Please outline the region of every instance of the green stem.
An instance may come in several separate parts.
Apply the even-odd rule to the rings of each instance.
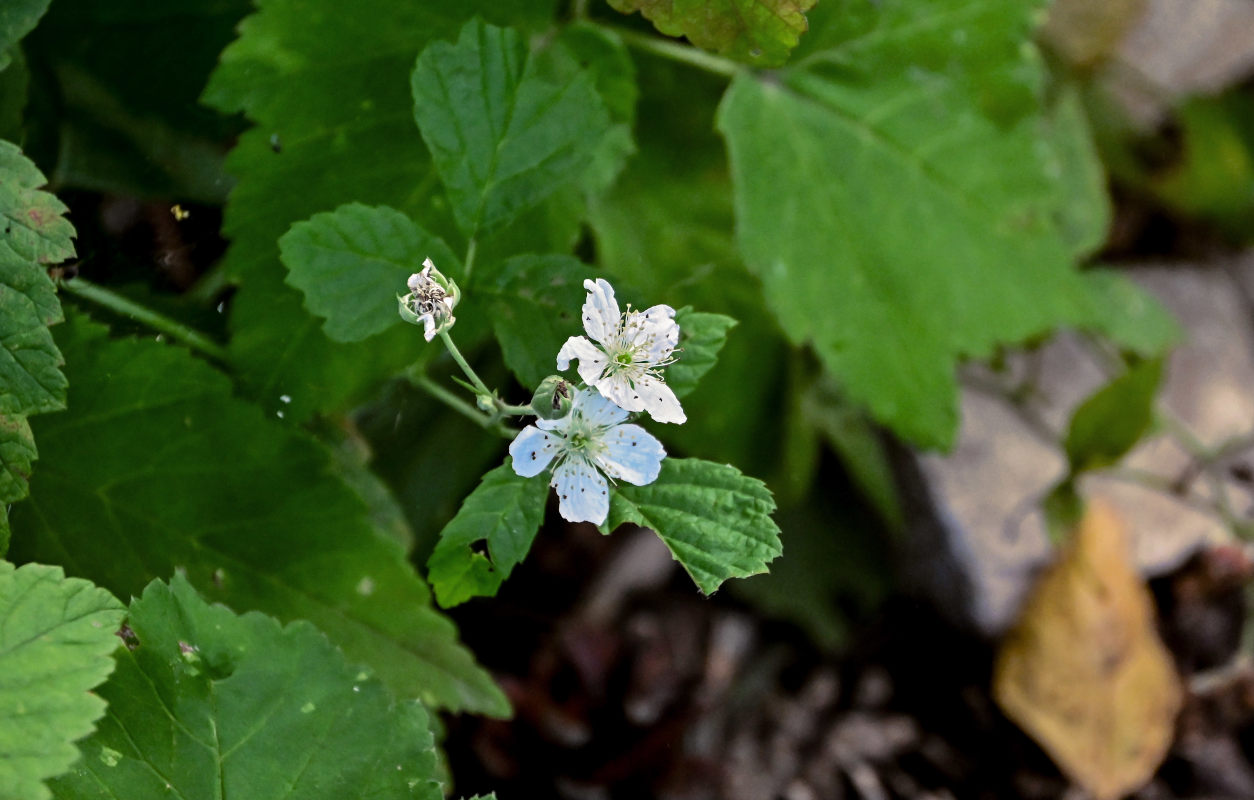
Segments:
[[[530,405],[511,405],[498,400],[497,405],[498,414],[510,416],[531,416],[536,414]]]
[[[731,61],[687,45],[615,26],[602,25],[602,27],[618,36],[630,47],[718,75],[730,78],[734,77],[743,70],[742,66]]]
[[[450,354],[477,391],[486,396],[492,397],[493,394],[470,366],[446,331],[442,331],[439,335],[444,342]]]
[[[156,312],[123,296],[80,277],[59,282],[61,290],[110,310],[122,316],[128,317],[193,349],[210,358],[223,363],[230,363],[230,356],[226,349],[203,334],[185,325]]]
[[[406,374],[411,383],[484,429],[493,431],[507,438],[513,437],[514,433],[489,416],[478,410],[477,408],[420,373],[410,373]]]

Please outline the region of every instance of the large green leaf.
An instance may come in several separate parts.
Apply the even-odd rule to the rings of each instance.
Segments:
[[[705,594],[713,593],[728,578],[749,576],[767,571],[767,564],[782,553],[778,527],[770,516],[776,507],[771,493],[761,481],[747,477],[731,466],[695,459],[667,459],[663,463],[661,473],[656,481],[645,486],[618,485],[613,493],[606,527],[611,530],[624,523],[631,522],[654,530]]]
[[[65,771],[80,755],[72,743],[92,732],[94,722],[103,714],[105,703],[89,691],[105,680],[115,665],[110,655],[120,643],[115,635],[125,613],[122,604],[105,591],[79,579],[67,579],[59,567],[29,564],[16,569],[11,563],[0,561],[0,721],[0,797],[40,800],[51,796],[42,782]]]
[[[319,444],[262,415],[255,406],[234,399],[228,379],[180,349],[145,339],[110,340],[104,327],[74,316],[57,330],[70,377],[69,413],[39,417],[34,426],[42,457],[27,502],[15,506],[13,551],[19,558],[59,562],[121,595],[138,593],[152,578],[165,578],[181,567],[202,593],[241,609],[257,609],[284,619],[311,619],[353,658],[369,663],[400,696],[417,696],[437,707],[505,713],[508,707],[498,689],[457,642],[453,625],[431,608],[430,592],[406,561],[401,547],[371,526],[368,509],[354,491],[330,473],[331,457]]]
[[[610,0],[610,6],[624,13],[639,11],[663,33],[672,36],[684,36],[699,47],[759,66],[776,66],[785,62],[807,27],[806,13],[818,0]]]
[[[360,341],[398,324],[396,295],[405,292],[408,275],[421,270],[424,259],[430,257],[441,271],[460,272],[458,260],[442,240],[426,232],[404,214],[389,207],[374,208],[353,202],[294,225],[279,241],[281,257],[289,272],[287,282],[304,292],[308,309],[326,320],[322,328],[331,339],[341,342]]]
[[[0,414],[29,414],[64,409],[66,381],[61,369],[62,359],[48,326],[61,320],[61,309],[53,285],[44,268],[17,255],[4,241],[0,241],[0,369]]]
[[[391,206],[422,222],[424,229],[446,235],[446,223],[430,202],[438,187],[420,135],[413,125],[408,77],[418,54],[431,39],[454,35],[462,23],[478,11],[493,20],[538,22],[550,16],[551,2],[396,3],[391,0],[362,0],[348,14],[336,0],[260,0],[258,12],[241,22],[239,38],[225,50],[204,94],[205,101],[226,113],[243,112],[256,126],[242,135],[227,161],[227,169],[238,179],[225,211],[224,230],[232,242],[222,268],[241,286],[231,305],[231,352],[246,393],[272,412],[283,409],[288,420],[304,420],[315,412],[345,408],[379,380],[415,359],[413,331],[398,327],[367,343],[339,344],[325,337],[319,320],[302,307],[300,293],[285,284],[276,241],[292,224],[349,202]]]
[[[494,27],[476,19],[466,24],[455,44],[442,41],[432,42],[419,58],[412,77],[414,116],[450,198],[455,219],[468,238],[506,223],[576,177],[588,166],[609,126],[609,116],[589,74],[575,73],[560,83],[538,75],[517,30]]]
[[[735,185],[738,239],[746,261],[762,278],[766,300],[793,341],[811,344],[846,394],[899,434],[923,446],[947,446],[958,424],[954,364],[960,357],[988,355],[997,343],[1020,341],[1060,325],[1083,322],[1089,312],[1087,288],[1071,266],[1071,247],[1055,225],[1060,178],[1052,172],[1039,112],[995,119],[971,75],[1002,71],[1019,77],[1017,100],[1040,80],[1029,43],[1007,44],[1028,31],[1030,5],[946,0],[941,7],[886,1],[875,26],[852,30],[858,37],[811,54],[772,81],[745,74],[734,80],[719,111],[718,125],[727,140]],[[971,28],[964,46],[941,61],[936,38],[953,41],[951,11]],[[866,76],[862,58],[882,69]],[[897,55],[897,62],[875,55],[881,49]]]
[[[96,733],[82,745],[84,757],[74,770],[51,784],[56,797],[67,800],[106,799],[197,798],[336,800],[358,798],[441,800],[434,747],[425,709],[416,701],[397,702],[380,682],[349,663],[323,634],[303,620],[282,628],[275,619],[253,612],[239,617],[223,606],[206,604],[183,577],[176,575],[169,586],[155,581],[131,604],[128,625],[134,637],[118,655],[118,670],[100,691],[110,706]]]
[[[492,596],[517,564],[524,560],[543,518],[549,487],[547,481],[521,477],[515,473],[508,458],[506,463],[487,473],[479,485],[466,499],[457,514],[444,529],[428,563],[428,577],[442,606],[449,607],[477,596]],[[477,551],[477,546],[486,546],[486,552]]]
[[[75,235],[73,227],[63,216],[69,209],[53,195],[42,190],[47,181],[31,161],[25,157],[15,144],[0,141],[0,218],[3,222],[2,240],[22,259],[40,264],[53,264],[73,257],[75,253],[72,240]]]

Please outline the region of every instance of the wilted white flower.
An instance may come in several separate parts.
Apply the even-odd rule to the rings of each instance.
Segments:
[[[629,309],[621,315],[612,287],[603,279],[583,281],[588,293],[583,309],[584,331],[601,346],[582,336],[570,336],[557,355],[557,369],[566,370],[573,358],[579,360],[578,371],[585,383],[596,388],[599,393],[627,411],[647,411],[656,421],[682,423],[687,419],[676,396],[660,377],[660,369],[672,362],[680,331],[674,320],[675,310],[668,305],[656,305],[642,311]]]
[[[411,293],[398,297],[401,317],[414,324],[422,323],[424,327],[424,338],[429,342],[441,331],[451,327],[455,321],[452,313],[457,297],[445,288],[448,283],[435,267],[431,259],[427,258],[423,263],[423,271],[410,275],[407,284]]]
[[[554,462],[551,484],[558,491],[560,516],[572,522],[585,521],[601,524],[607,517],[609,506],[607,477],[637,485],[645,485],[655,481],[666,453],[660,442],[638,425],[625,423],[629,413],[588,387],[575,393],[570,413],[558,420],[537,419],[536,424],[525,427],[511,443],[509,450],[515,472],[524,477],[536,476]]]

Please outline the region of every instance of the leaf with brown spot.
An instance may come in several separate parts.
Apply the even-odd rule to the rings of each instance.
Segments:
[[[685,36],[696,46],[755,66],[777,66],[783,64],[809,26],[805,14],[818,0],[609,0],[611,6],[622,13],[629,14],[638,11],[661,32],[670,36]]]
[[[1181,687],[1169,655],[1155,631],[1152,601],[1143,581],[1131,564],[1128,537],[1115,513],[1102,503],[1091,503],[1059,560],[1041,578],[1025,606],[1018,623],[1002,643],[994,672],[993,693],[1002,710],[1048,752],[1064,773],[1099,800],[1114,800],[1146,784],[1162,761],[1172,741],[1175,718],[1181,704]]]

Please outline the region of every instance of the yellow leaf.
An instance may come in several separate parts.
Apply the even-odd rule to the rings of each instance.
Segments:
[[[1099,800],[1115,800],[1149,781],[1170,747],[1182,692],[1171,658],[1155,632],[1151,595],[1130,562],[1129,540],[1115,512],[1096,501],[1090,505],[1059,561],[1042,577],[1025,606],[1019,621],[1003,642],[995,665],[993,693],[1002,710],[1048,752],[1064,773]]]

